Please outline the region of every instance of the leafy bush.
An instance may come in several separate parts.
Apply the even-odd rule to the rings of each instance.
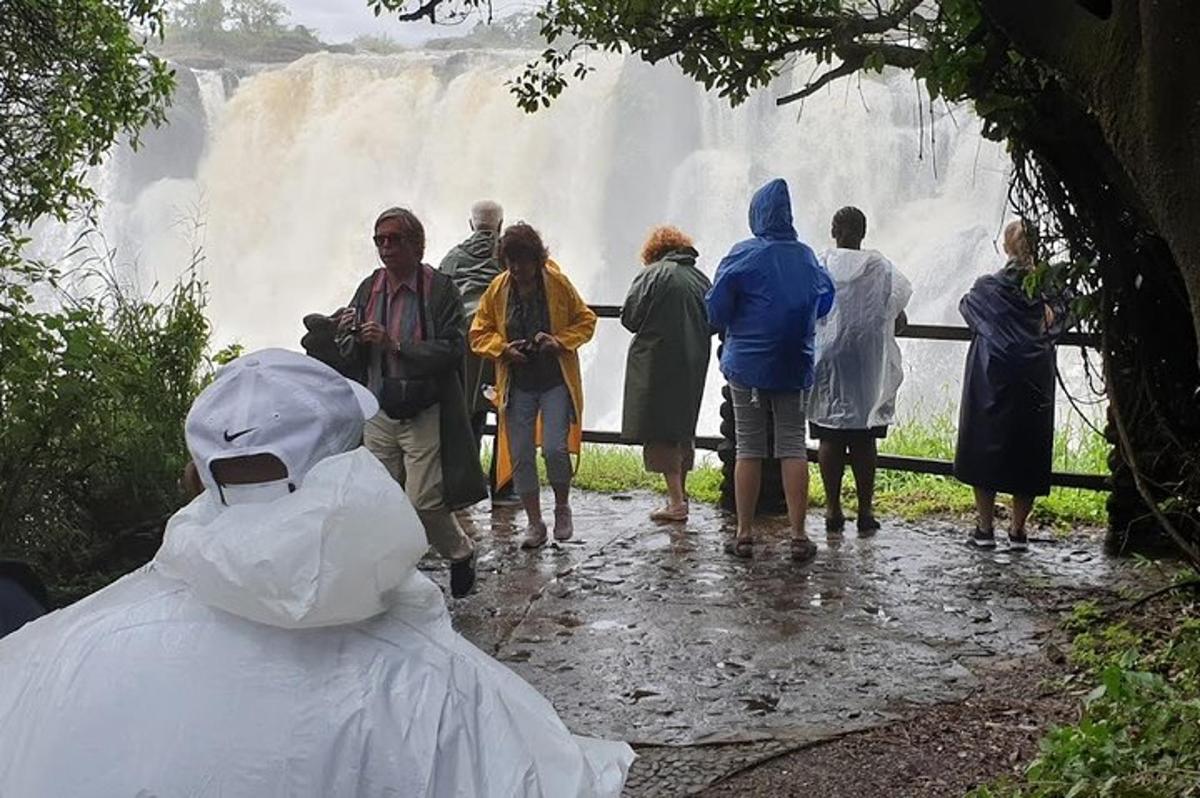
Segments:
[[[978,788],[968,798],[1176,798],[1200,795],[1200,622],[1187,607],[1171,624],[1131,623],[1104,624],[1095,605],[1080,605],[1067,622],[1067,629],[1081,630],[1075,639],[1070,660],[1098,683],[1084,700],[1081,718],[1077,724],[1053,729],[1042,741],[1040,755],[1031,763],[1019,784],[1009,781]]]
[[[28,560],[62,597],[71,597],[103,583],[145,556],[128,533],[142,526],[152,528],[180,502],[177,480],[186,458],[182,432],[185,415],[209,368],[205,355],[210,329],[204,314],[205,292],[192,271],[159,300],[136,295],[112,278],[111,261],[106,253],[86,271],[72,273],[82,287],[68,294],[61,275],[38,265],[24,264],[0,271],[0,556]],[[34,287],[44,296],[35,302]]]

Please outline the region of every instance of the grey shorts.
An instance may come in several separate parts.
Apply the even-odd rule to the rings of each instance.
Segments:
[[[772,455],[768,448],[767,417],[768,406],[773,419],[774,447],[773,456],[778,459],[808,459],[805,431],[807,392],[770,392],[747,388],[730,383],[735,422],[737,459],[766,459]]]

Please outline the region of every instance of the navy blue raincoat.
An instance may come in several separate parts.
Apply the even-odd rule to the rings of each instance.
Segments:
[[[1066,313],[1057,313],[1054,327],[1047,326],[1045,299],[1029,296],[1022,284],[1023,272],[1012,263],[998,273],[981,277],[960,302],[960,312],[972,334],[965,370],[954,471],[956,477],[967,484],[997,492],[1033,496],[1049,494],[1054,430],[1055,392],[1055,339]]]
[[[787,184],[783,179],[775,179],[758,190],[750,203],[749,224],[755,237],[738,243],[718,265],[713,286],[706,298],[709,319],[712,327],[725,335],[720,364],[726,379],[743,387],[782,392],[808,390],[814,382],[814,336],[816,320],[828,314],[834,301],[834,283],[811,249],[799,241],[795,230]]]

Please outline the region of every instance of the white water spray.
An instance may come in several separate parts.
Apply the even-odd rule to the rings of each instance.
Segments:
[[[527,220],[542,231],[556,257],[589,302],[618,304],[637,269],[640,244],[650,226],[670,222],[693,234],[708,274],[733,243],[747,236],[747,204],[755,188],[776,175],[789,180],[800,237],[819,251],[829,245],[828,221],[842,205],[858,205],[868,216],[867,246],[880,249],[911,278],[915,291],[908,315],[913,322],[958,323],[957,300],[978,275],[1001,264],[993,242],[1004,220],[1008,160],[1000,146],[979,137],[979,121],[965,109],[929,114],[910,75],[894,72],[845,80],[796,106],[777,108],[772,100],[803,78],[783,79],[734,110],[672,68],[613,57],[597,59],[595,72],[541,113],[524,114],[504,85],[532,53],[474,50],[379,56],[316,55],[245,80],[227,101],[219,73],[197,73],[209,128],[205,154],[193,180],[163,180],[150,184],[131,202],[110,204],[104,216],[112,234],[136,254],[147,279],[169,280],[191,253],[180,219],[200,213],[217,342],[297,347],[304,313],[336,309],[376,262],[370,239],[372,219],[383,208],[400,203],[414,209],[427,225],[427,261],[434,263],[467,233],[468,207],[477,199],[492,198],[504,204],[507,221]],[[956,400],[963,355],[961,344],[908,343],[901,407],[942,407]],[[584,350],[589,428],[617,428],[626,335],[614,322],[602,321],[597,341]],[[699,431],[715,434],[719,379],[714,365]]]

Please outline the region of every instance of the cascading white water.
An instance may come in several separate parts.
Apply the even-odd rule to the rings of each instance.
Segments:
[[[221,114],[227,101],[224,74],[219,70],[195,70],[194,74],[198,82],[200,98],[205,117],[206,130],[212,135],[219,125]]]
[[[529,116],[518,109],[505,85],[532,53],[474,50],[381,56],[316,55],[245,80],[227,101],[219,73],[197,73],[210,130],[195,179],[164,179],[149,184],[131,201],[111,201],[105,215],[106,226],[138,260],[145,279],[169,280],[187,261],[194,243],[203,243],[217,341],[296,347],[304,313],[331,310],[345,302],[360,279],[375,265],[370,226],[379,210],[398,203],[413,208],[426,224],[430,263],[467,234],[468,207],[480,197],[503,203],[508,221],[527,220],[543,232],[554,255],[590,302],[618,304],[637,269],[640,244],[650,226],[670,222],[693,234],[708,274],[731,245],[747,235],[747,203],[755,187],[777,175],[790,182],[799,233],[818,251],[828,245],[828,220],[841,205],[857,204],[869,218],[867,245],[882,250],[909,276],[916,288],[908,317],[917,322],[957,323],[957,300],[978,275],[1002,263],[993,243],[1004,219],[1008,161],[1001,147],[980,137],[978,120],[964,109],[923,116],[912,76],[898,72],[843,81],[796,106],[777,108],[772,100],[802,78],[786,78],[735,110],[673,69],[616,57],[598,58],[592,76],[568,89],[552,107]],[[902,407],[940,408],[955,400],[963,353],[961,344],[907,343]],[[615,322],[602,321],[597,341],[584,351],[589,427],[617,428],[626,335]],[[715,433],[719,382],[714,364],[700,432]],[[201,242],[180,233],[179,221],[190,214],[204,221]]]

